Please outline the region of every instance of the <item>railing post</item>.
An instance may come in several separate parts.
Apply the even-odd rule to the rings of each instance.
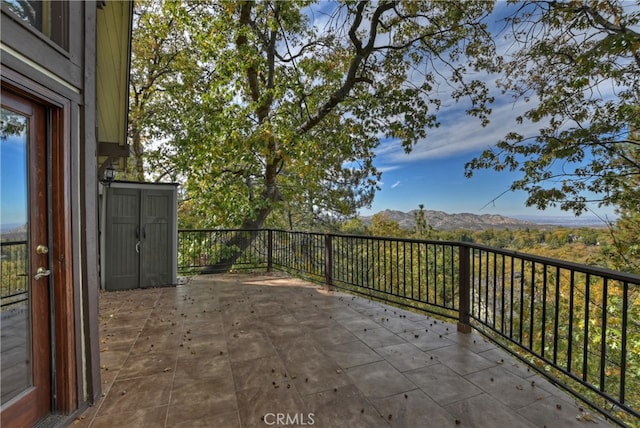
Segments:
[[[470,316],[470,296],[470,248],[463,245],[459,247],[459,287],[458,291],[459,295],[459,317],[457,327],[458,332],[465,333],[471,333]]]
[[[331,291],[332,281],[333,256],[332,245],[332,238],[330,234],[325,234],[325,291]]]
[[[268,231],[267,242],[268,246],[267,251],[267,272],[272,272],[273,268],[273,230],[268,228],[267,233]]]

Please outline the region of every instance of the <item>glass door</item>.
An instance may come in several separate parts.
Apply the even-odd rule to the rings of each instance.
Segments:
[[[11,421],[14,426],[30,426],[51,412],[51,368],[49,284],[48,227],[47,205],[48,195],[46,112],[44,107],[3,90],[0,129],[0,275],[1,279],[0,302],[0,351],[1,357],[0,390],[0,426]]]

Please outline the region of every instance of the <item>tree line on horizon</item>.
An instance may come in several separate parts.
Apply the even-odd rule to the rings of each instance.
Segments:
[[[473,230],[462,229],[456,230],[436,230],[428,224],[424,215],[424,206],[420,205],[418,210],[414,212],[415,226],[411,229],[401,227],[398,222],[388,217],[384,212],[375,214],[367,226],[358,218],[348,220],[333,229],[346,234],[386,237],[420,239],[435,241],[467,242],[485,245],[496,248],[511,250],[610,269],[640,274],[640,269],[630,269],[627,261],[619,258],[615,240],[611,228],[601,227],[540,227],[536,225],[514,229],[505,228],[497,229]]]

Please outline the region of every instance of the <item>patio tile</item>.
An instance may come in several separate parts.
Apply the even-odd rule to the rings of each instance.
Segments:
[[[497,362],[488,360],[479,355],[472,352],[468,352],[466,347],[454,343],[453,345],[432,350],[428,352],[440,361],[459,374],[464,375],[488,368],[496,366]]]
[[[439,363],[438,361],[428,354],[412,344],[406,343],[376,348],[374,350],[397,369],[402,372],[419,368]]]
[[[385,397],[399,393],[417,389],[416,385],[413,383],[386,361],[380,361],[347,369],[347,373],[354,383],[364,394],[367,398],[378,398]]]
[[[502,366],[505,370],[522,378],[529,378],[536,375],[535,371],[531,370],[527,364],[517,359],[499,348],[493,348],[479,353],[482,357],[490,361],[493,361]]]
[[[202,405],[197,402],[192,405],[188,405],[174,413],[171,413],[172,409],[170,408],[166,426],[168,428],[209,428],[214,427],[237,428],[241,428],[238,411],[234,410],[224,413],[211,413],[206,405]]]
[[[131,354],[121,369],[118,375],[118,380],[134,378],[164,373],[171,372],[175,369],[177,357],[177,348],[170,351],[158,352],[143,354]]]
[[[120,329],[117,331],[113,331],[107,327],[102,327],[100,332],[102,332],[100,341],[101,345],[105,345],[114,347],[119,346],[126,346],[131,347],[135,342],[140,334],[141,328],[132,328]]]
[[[100,407],[98,416],[132,412],[142,409],[168,405],[173,378],[173,372],[159,374],[137,378],[121,380],[116,379]]]
[[[237,410],[236,394],[233,381],[230,377],[226,379],[205,380],[189,383],[182,383],[172,389],[171,400],[169,404],[168,424],[175,424],[183,420],[198,420],[213,415],[227,413],[231,410]]]
[[[182,357],[192,355],[212,356],[225,354],[229,352],[224,334],[220,332],[216,333],[202,334],[193,335],[190,329],[183,332],[179,346],[178,356]]]
[[[426,329],[421,329],[417,330],[399,333],[397,334],[423,351],[430,351],[453,345],[454,343],[445,336],[439,333],[431,331],[426,331]]]
[[[469,335],[457,333],[455,325],[358,297],[344,294],[278,274],[257,275],[229,274],[193,278],[187,283],[175,287],[100,293],[102,398],[73,424],[78,427],[133,426],[166,427],[266,427],[284,423],[290,425],[378,427],[457,426],[456,421],[463,426],[575,426],[580,410],[570,397],[475,332]]]
[[[117,373],[121,369],[128,358],[131,350],[131,346],[121,347],[114,347],[101,345],[100,362],[100,366],[103,371],[109,371],[113,373]]]
[[[312,334],[307,333],[301,336],[285,337],[279,338],[276,340],[271,340],[277,352],[287,364],[292,361],[299,362],[303,362],[312,359],[322,359],[323,355],[321,349],[321,345],[317,342]]]
[[[453,402],[480,394],[483,391],[477,387],[472,383],[460,376],[455,372],[439,362],[437,364],[406,372],[403,372],[405,376],[424,391],[431,398],[440,405],[446,405]]]
[[[305,306],[294,307],[289,309],[289,313],[296,319],[299,324],[308,328],[312,328],[315,326],[324,324],[330,318],[326,311],[316,308],[311,308],[305,305]]]
[[[536,426],[494,398],[486,394],[481,394],[473,397],[455,402],[444,408],[455,417],[456,424],[466,427],[482,428],[491,427],[530,427],[532,428]]]
[[[281,414],[293,416],[296,415],[308,415],[308,411],[304,403],[295,389],[279,383],[278,387],[271,385],[251,388],[238,391],[237,396],[241,426],[248,427],[268,426],[264,422],[264,418],[268,415],[274,415]]]
[[[534,424],[538,426],[545,426],[549,428],[580,427],[595,425],[599,426],[604,425],[608,425],[596,414],[591,413],[577,405],[572,401],[562,398],[553,396],[542,400],[540,400],[518,410],[517,413],[521,415]]]
[[[126,327],[127,328],[138,328],[143,326],[153,312],[152,308],[147,310],[135,311],[130,310],[126,311],[112,311],[105,317],[105,321],[110,328]]]
[[[231,359],[235,361],[248,360],[277,354],[268,336],[264,332],[255,330],[239,330],[233,333],[227,342],[228,351]]]
[[[251,388],[268,387],[275,387],[286,386],[290,381],[289,375],[285,366],[278,355],[271,356],[248,360],[231,362],[231,367],[235,381],[236,390],[240,391]]]
[[[222,316],[219,312],[211,310],[211,312],[198,314],[199,316],[183,321],[182,326],[183,330],[192,330],[192,335],[207,334],[223,331],[224,325]]]
[[[370,347],[375,348],[398,344],[405,343],[405,340],[399,336],[383,327],[376,328],[359,331],[359,330],[353,332],[359,339]]]
[[[357,341],[358,339],[355,335],[338,323],[334,321],[329,320],[323,324],[329,326],[311,329],[311,331],[316,341],[317,341],[324,346],[329,347],[333,345],[337,345],[349,342]]]
[[[380,324],[389,330],[395,333],[410,332],[416,330],[420,330],[425,328],[422,323],[403,318],[398,317],[398,315],[391,315],[387,312],[382,312],[381,315]]]
[[[307,410],[314,420],[314,425],[321,427],[361,427],[374,428],[381,427],[388,428],[389,424],[384,419],[371,402],[362,395],[361,391],[351,384],[338,388],[306,396],[303,398],[306,404]]]
[[[454,330],[452,331],[445,332],[447,339],[461,345],[466,346],[475,353],[480,353],[498,349],[498,345],[488,340],[487,338],[476,332],[473,332],[469,334],[460,333]]]
[[[131,354],[142,354],[166,351],[175,351],[181,342],[180,336],[177,332],[171,331],[164,334],[160,334],[146,335],[142,332],[131,349]]]
[[[512,408],[518,408],[526,406],[537,401],[542,400],[552,395],[539,386],[535,381],[521,378],[511,373],[505,373],[501,367],[496,367],[469,374],[465,378],[506,405]]]
[[[304,395],[332,389],[352,383],[350,379],[335,361],[322,352],[313,340],[309,338],[304,338],[298,341],[294,340],[291,341],[279,351],[282,356],[287,372],[300,394]]]
[[[131,411],[120,412],[113,414],[102,415],[95,418],[91,427],[100,428],[110,428],[118,426],[122,427],[129,426],[147,427],[158,426],[164,426],[166,419],[167,405],[159,407],[135,409]]]
[[[341,368],[347,368],[382,360],[382,357],[375,352],[365,344],[360,341],[356,341],[352,342],[347,342],[324,347],[324,352],[332,358]]]
[[[455,418],[435,402],[428,397],[423,391],[418,389],[380,399],[373,400],[374,405],[382,416],[387,419],[388,423],[393,427],[403,428],[426,427],[451,427],[455,426]]]
[[[199,356],[179,357],[177,361],[175,372],[175,377],[173,385],[175,386],[187,383],[191,383],[207,379],[220,380],[233,379],[231,371],[231,367],[228,359],[226,355],[213,355],[203,358]]]
[[[289,372],[292,373],[292,380],[298,391],[303,396],[323,391],[327,391],[342,387],[352,383],[351,379],[346,375],[344,371],[331,362],[320,360],[311,360],[304,364],[288,366]]]
[[[281,314],[265,317],[263,319],[263,329],[272,340],[283,339],[300,336],[306,334],[306,329],[297,322],[296,318],[289,314]]]
[[[159,334],[165,331],[179,331],[181,327],[180,324],[186,316],[183,311],[182,315],[172,314],[158,314],[156,318],[149,318],[144,325],[143,330],[144,334]]]
[[[354,315],[351,317],[338,319],[338,322],[344,326],[348,330],[352,332],[356,332],[374,329],[380,327],[376,322],[369,318],[365,317],[361,315]]]
[[[271,301],[260,301],[256,302],[248,302],[250,310],[253,310],[256,315],[262,317],[273,316],[281,314],[283,311],[283,304],[279,302]]]
[[[339,303],[334,303],[325,309],[329,318],[337,321],[343,324],[351,322],[363,322],[362,315],[355,310],[343,304],[338,302]],[[356,329],[364,327],[362,326],[355,326]],[[371,328],[375,328],[370,323]],[[350,328],[345,325],[345,327]]]

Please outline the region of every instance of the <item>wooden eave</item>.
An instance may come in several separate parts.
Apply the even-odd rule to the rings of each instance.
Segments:
[[[129,94],[129,82],[132,30],[133,1],[104,1],[98,3],[97,23],[96,68],[97,117],[98,159],[98,172],[100,178],[108,165],[113,165],[119,169],[124,169],[124,163],[130,152],[127,142],[127,133]]]

